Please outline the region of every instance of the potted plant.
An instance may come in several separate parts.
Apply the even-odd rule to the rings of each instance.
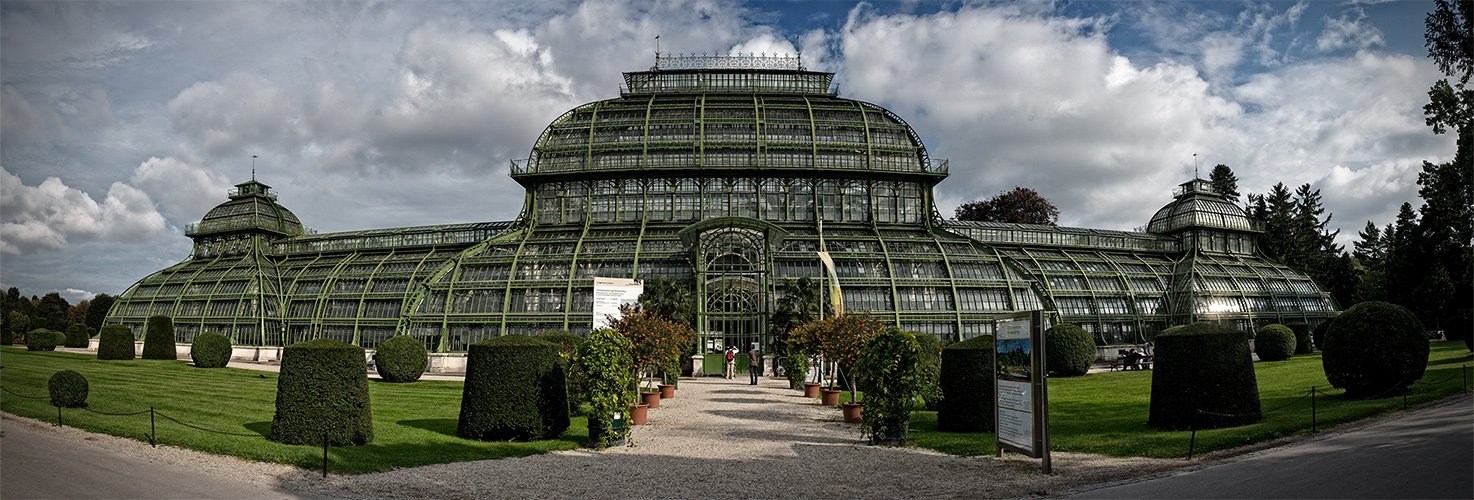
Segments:
[[[865,349],[865,343],[883,327],[882,323],[875,318],[862,314],[848,314],[831,317],[822,321],[817,329],[819,341],[825,361],[832,360],[836,366],[833,389],[838,389],[838,383],[842,381],[849,392],[851,403],[861,404],[857,392],[857,376],[854,368],[858,359]],[[834,396],[834,402],[837,403],[837,392]],[[825,398],[825,404],[829,404],[829,399]]]
[[[611,321],[610,327],[627,337],[631,345],[631,355],[634,362],[636,379],[644,381],[646,387],[640,392],[641,400],[651,408],[658,408],[662,391],[656,390],[653,383],[658,375],[662,381],[670,380],[678,370],[680,354],[687,343],[691,342],[692,334],[689,328],[649,311],[635,307],[621,308],[622,313],[620,317]]]
[[[907,436],[912,408],[927,380],[927,359],[915,335],[889,326],[869,338],[856,360],[855,368],[865,396],[865,411],[860,416],[872,444],[903,445]]]

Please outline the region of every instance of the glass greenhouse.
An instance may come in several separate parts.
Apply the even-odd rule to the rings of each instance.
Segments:
[[[432,351],[453,352],[489,337],[564,329],[586,336],[592,326],[593,278],[674,279],[689,286],[698,305],[696,324],[703,350],[766,341],[767,324],[787,280],[806,276],[836,283],[844,310],[870,313],[904,329],[954,340],[991,332],[993,314],[1044,308],[1055,321],[1080,324],[1106,345],[1145,342],[1170,325],[1207,320],[1246,329],[1299,319],[1315,325],[1338,312],[1329,294],[1308,277],[1255,252],[1259,226],[1200,179],[1184,183],[1141,232],[945,220],[936,210],[931,189],[948,176],[949,162],[931,157],[916,133],[899,117],[877,105],[838,97],[830,73],[807,71],[791,57],[660,57],[651,70],[626,73],[619,97],[578,106],[554,120],[534,143],[529,159],[514,161],[509,175],[526,189],[525,205],[516,220],[315,234],[277,200],[271,188],[253,179],[237,186],[226,200],[185,231],[195,242],[190,258],[139,280],[118,299],[107,321],[131,327],[140,339],[148,315],[172,315],[180,343],[206,331],[225,333],[240,345],[279,346],[324,336],[372,348],[396,333],[416,336]]]

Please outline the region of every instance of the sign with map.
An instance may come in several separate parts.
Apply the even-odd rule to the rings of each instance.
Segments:
[[[995,448],[999,456],[1007,449],[1035,458],[1042,458],[1045,473],[1050,473],[1050,461],[1048,453],[1048,406],[1044,359],[1043,320],[1042,312],[1037,310],[1005,315],[995,316],[995,367],[996,423],[997,427]]]

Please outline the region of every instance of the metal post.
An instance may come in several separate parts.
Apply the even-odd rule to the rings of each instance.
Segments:
[[[1310,390],[1310,394],[1312,413],[1312,433],[1317,432],[1317,416],[1315,395],[1316,391],[1313,385]]]
[[[155,414],[154,407],[150,407],[149,411],[150,419],[150,440],[151,446],[156,447],[156,433]]]
[[[57,409],[57,427],[64,427],[64,424],[62,422],[62,412],[61,405],[55,405]]]
[[[1196,410],[1192,418],[1191,427],[1191,432],[1189,449],[1187,459],[1191,460],[1194,452],[1195,444],[1196,426],[1196,422],[1198,413]]]
[[[322,477],[326,479],[328,471],[328,431],[327,427],[323,427],[323,468]]]

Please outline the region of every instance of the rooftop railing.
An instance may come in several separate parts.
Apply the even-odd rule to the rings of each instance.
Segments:
[[[672,170],[709,168],[718,169],[732,168],[771,169],[775,168],[812,169],[896,172],[909,172],[940,175],[947,175],[949,171],[949,160],[929,158],[919,161],[913,160],[900,162],[871,160],[817,165],[812,161],[793,163],[791,158],[783,158],[779,161],[727,161],[732,155],[720,156],[714,155],[698,166],[688,157],[672,161],[662,161],[658,156],[652,155],[630,162],[603,162],[600,157],[590,161],[585,157],[563,157],[555,161],[541,161],[530,159],[515,159],[510,162],[510,176],[517,177],[532,174],[568,173],[590,171],[623,171],[653,169],[668,169]]]
[[[775,53],[770,55],[766,53],[718,55],[696,54],[661,55],[657,53],[654,70],[695,69],[759,69],[782,70],[803,70],[800,54],[787,55]]]

